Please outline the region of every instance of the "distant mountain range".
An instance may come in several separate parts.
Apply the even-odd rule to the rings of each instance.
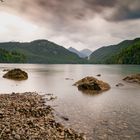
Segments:
[[[22,43],[18,42],[10,42],[0,43],[0,48],[10,52],[12,51],[16,51],[17,53],[22,54],[24,55],[26,59],[26,63],[39,63],[56,64],[73,64],[82,63],[86,63],[86,60],[85,60],[81,58],[76,54],[69,51],[63,47],[47,40],[34,40],[36,41]]]
[[[79,51],[76,49],[71,47],[69,48],[68,49],[68,50],[78,55],[79,57],[84,58],[89,57],[92,52],[92,51],[88,49],[84,49],[80,51]]]
[[[126,40],[116,45],[112,45],[104,47],[102,47],[96,50],[91,54],[90,50],[86,49],[79,51],[71,47],[67,49],[61,46],[47,40],[37,40],[30,42],[23,42],[25,43],[17,42],[8,42],[0,43],[0,63],[35,63],[56,64],[105,64],[140,64],[140,38],[137,38],[133,40]]]

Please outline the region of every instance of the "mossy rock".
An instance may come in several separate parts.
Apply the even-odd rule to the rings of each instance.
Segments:
[[[3,75],[3,78],[11,79],[16,80],[24,80],[28,79],[28,74],[24,71],[23,71],[20,69],[14,69],[7,72],[7,73]]]
[[[90,76],[86,77],[76,82],[74,85],[78,87],[79,90],[84,92],[85,93],[98,93],[109,90],[110,89],[110,85],[107,83],[97,79],[93,77],[88,77]]]

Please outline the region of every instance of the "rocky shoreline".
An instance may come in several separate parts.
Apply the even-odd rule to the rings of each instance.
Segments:
[[[27,93],[0,94],[0,140],[86,140],[84,134],[77,133],[77,132],[70,128],[66,128],[61,124],[55,121],[55,119],[53,113],[53,108],[50,106],[45,104],[46,102],[45,97],[36,93],[27,92]]]

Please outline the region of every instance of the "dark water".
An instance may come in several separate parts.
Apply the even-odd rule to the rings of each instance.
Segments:
[[[53,93],[58,99],[48,104],[54,105],[56,117],[58,121],[63,123],[67,126],[69,126],[80,132],[86,133],[88,140],[140,140],[140,85],[127,83],[121,80],[127,75],[136,73],[140,73],[140,66],[132,65],[45,65],[17,64],[19,65],[11,64],[0,64],[0,93],[22,92],[31,91],[31,92],[36,91],[41,94],[48,93]],[[111,86],[110,90],[101,94],[95,95],[87,95],[78,91],[76,87],[72,86],[74,82],[86,76],[96,76],[97,74],[101,74],[101,77],[97,77],[97,78],[109,83]],[[14,68],[21,68],[29,73],[29,79],[25,81],[14,81],[2,78],[3,73],[4,75],[3,69],[9,69]],[[122,87],[116,87],[115,85],[120,82],[125,85]],[[66,121],[61,118],[63,116],[69,118],[69,121]],[[66,78],[71,78],[67,81]]]

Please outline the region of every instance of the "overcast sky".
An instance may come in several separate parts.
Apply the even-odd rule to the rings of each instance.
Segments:
[[[81,49],[88,48],[94,50],[100,47],[113,44],[118,43],[123,40],[128,39],[132,39],[140,36],[140,0],[5,0],[4,2],[0,2],[0,42],[7,41],[31,41],[37,39],[46,39],[54,42],[67,48],[69,47],[73,47],[77,49]]]

